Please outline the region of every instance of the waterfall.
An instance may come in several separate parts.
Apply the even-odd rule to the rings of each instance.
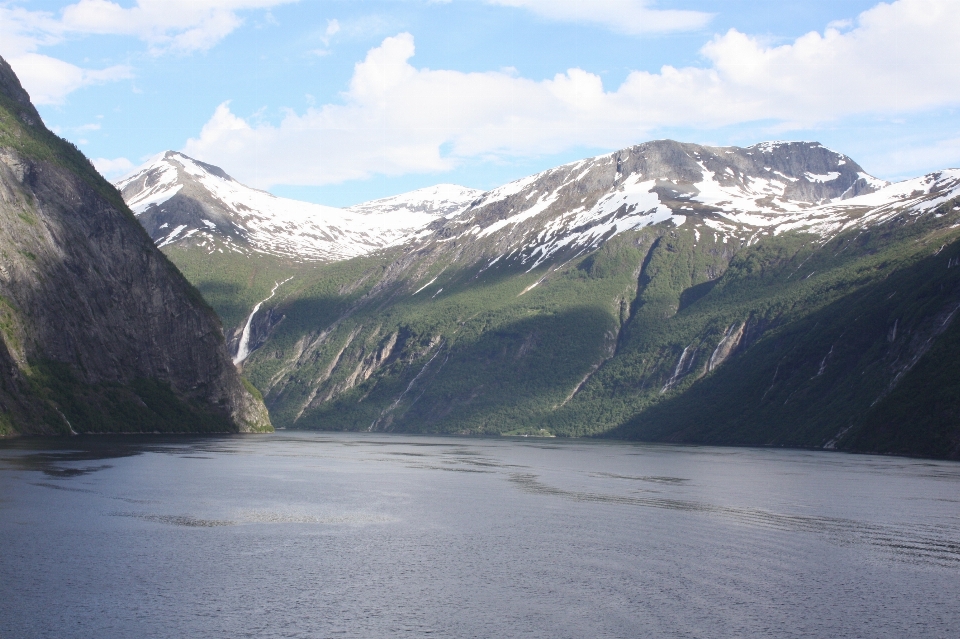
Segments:
[[[292,278],[291,276],[282,282],[276,282],[268,297],[255,305],[245,324],[241,337],[237,353],[233,360],[235,365],[244,361],[248,356],[250,352],[249,347],[252,320],[263,304],[271,299],[275,294],[278,288]]]

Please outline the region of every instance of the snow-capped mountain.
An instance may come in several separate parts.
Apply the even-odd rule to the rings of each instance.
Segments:
[[[406,215],[415,216],[425,214],[435,217],[446,217],[460,212],[485,192],[480,190],[451,184],[441,184],[398,195],[362,203],[345,209],[348,211],[368,215],[384,215],[399,216]]]
[[[494,258],[517,259],[533,268],[553,256],[583,254],[617,233],[669,220],[678,225],[688,221],[743,243],[754,243],[759,237],[792,229],[805,229],[828,235],[863,217],[863,207],[899,206],[904,199],[938,191],[949,176],[893,185],[870,176],[852,159],[813,142],[769,142],[747,147],[712,147],[662,140],[560,166],[486,192],[445,184],[340,209],[278,197],[240,184],[221,169],[169,150],[116,183],[123,196],[159,247],[176,244],[197,246],[208,251],[260,252],[305,260],[342,260],[406,242],[423,244],[461,238],[484,240],[475,246]]]
[[[121,183],[125,197],[157,240],[190,249],[168,253],[223,318],[234,359],[262,393],[276,423],[282,427],[470,433],[547,432],[570,435],[605,433],[656,440],[816,447],[957,455],[954,443],[915,444],[911,433],[889,445],[888,431],[934,434],[942,409],[917,427],[900,417],[940,405],[919,389],[954,388],[954,319],[960,298],[960,169],[949,169],[894,184],[875,179],[850,158],[813,142],[771,142],[740,149],[655,141],[541,172],[484,193],[444,185],[340,210],[284,201],[237,184],[221,171],[172,153]],[[297,262],[363,254],[345,268]],[[217,260],[230,246],[252,254],[249,260]]]
[[[342,209],[283,198],[240,184],[221,169],[169,150],[115,183],[124,198],[159,247],[176,243],[201,247],[209,252],[231,250],[243,253],[259,252],[307,260],[335,260],[355,257],[402,241],[439,217],[462,209],[479,194],[475,191],[451,185],[438,186],[346,209]]]
[[[770,142],[748,147],[709,147],[666,140],[646,143],[614,153],[568,164],[516,181],[483,194],[460,213],[435,222],[415,236],[422,241],[448,241],[454,238],[492,239],[496,243],[495,258],[517,259],[533,268],[554,256],[583,254],[616,234],[669,220],[678,226],[689,222],[745,243],[755,242],[760,236],[801,228],[829,236],[852,223],[866,223],[864,208],[876,209],[872,216],[883,216],[883,206],[899,206],[910,198],[921,200],[945,188],[950,174],[891,185],[868,174],[852,159],[813,142]]]

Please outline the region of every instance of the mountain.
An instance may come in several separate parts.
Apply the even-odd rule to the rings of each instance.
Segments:
[[[473,197],[465,208],[435,218],[420,230],[368,254],[326,262],[214,255],[200,267],[196,250],[164,248],[233,328],[233,348],[239,350],[246,332],[243,370],[263,393],[275,423],[286,428],[615,437],[674,442],[813,447],[957,458],[960,454],[960,385],[955,355],[960,355],[960,334],[952,321],[960,302],[960,170],[946,170],[892,185],[872,177],[851,158],[809,141],[720,148],[660,140],[552,169]]]
[[[382,216],[390,218],[397,216],[408,216],[416,221],[425,220],[431,221],[439,217],[446,217],[461,211],[473,201],[483,194],[481,190],[449,184],[441,184],[389,197],[362,203],[348,208],[349,211],[368,216]],[[416,225],[410,224],[411,229],[420,228]],[[427,217],[413,217],[422,215]]]
[[[166,151],[114,183],[147,232],[218,311],[226,326],[228,343],[238,362],[246,320],[257,305],[273,298],[278,287],[290,281],[295,273],[310,272],[318,265],[346,260],[406,242],[425,230],[429,223],[462,210],[483,192],[455,185],[439,185],[342,209],[282,198],[238,183],[219,167],[201,162],[177,152]],[[247,344],[258,345],[272,318],[269,306],[248,329]]]
[[[345,259],[369,253],[404,239],[437,218],[462,208],[479,193],[462,187],[443,185],[346,209],[323,206],[279,197],[241,184],[219,168],[168,150],[116,183],[125,200],[158,246],[163,247],[171,244],[196,245],[210,253],[229,251],[245,254],[261,253],[309,261],[327,261]]]
[[[509,184],[482,195],[458,216],[434,222],[435,240],[471,239],[471,250],[492,258],[516,262],[532,269],[553,260],[583,255],[619,233],[661,223],[703,225],[706,231],[747,243],[791,229],[805,228],[823,235],[841,228],[852,207],[848,200],[883,188],[887,184],[866,174],[855,162],[816,143],[766,143],[743,149],[730,147],[721,149],[661,140],[616,153],[569,164]]]
[[[263,403],[239,375],[226,352],[219,319],[145,233],[114,188],[102,178],[76,148],[48,131],[9,65],[0,58],[0,312],[0,434],[58,434],[94,432],[196,432],[263,431],[272,429]]]

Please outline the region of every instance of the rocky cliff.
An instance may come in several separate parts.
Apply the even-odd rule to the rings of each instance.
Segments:
[[[79,150],[48,131],[9,65],[0,58],[0,434],[50,434],[76,432],[240,432],[272,430],[263,403],[239,375],[226,352],[221,327],[215,314],[153,243],[112,186],[101,178]]]

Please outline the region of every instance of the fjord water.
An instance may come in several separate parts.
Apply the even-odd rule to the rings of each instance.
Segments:
[[[0,444],[0,637],[230,637],[830,637],[950,637],[960,624],[960,463],[802,451],[660,446],[584,441],[444,438],[353,434],[280,434],[208,438],[85,438],[7,441]]]

